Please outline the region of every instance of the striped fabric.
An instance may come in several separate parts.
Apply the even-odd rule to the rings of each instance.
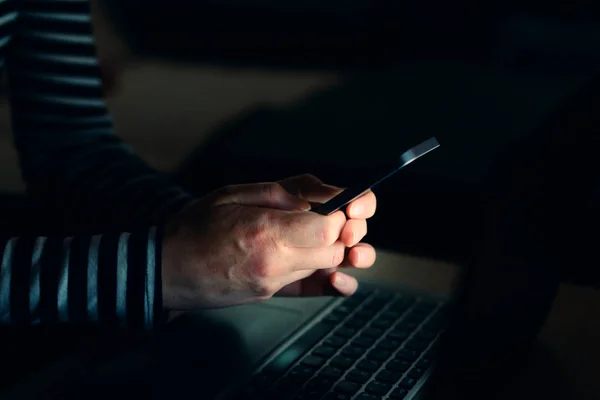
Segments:
[[[87,0],[0,0],[0,63],[8,70],[13,130],[24,179],[33,198],[64,212],[64,216],[80,226],[89,227],[90,234],[71,237],[5,237],[0,242],[0,323],[22,325],[59,323],[94,323],[140,327],[151,327],[160,308],[161,223],[193,198],[144,163],[131,149],[113,134],[113,124],[105,105],[90,16],[90,6]],[[112,232],[121,225],[122,231]]]

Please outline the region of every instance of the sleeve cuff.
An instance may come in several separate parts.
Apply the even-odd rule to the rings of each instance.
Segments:
[[[156,329],[166,324],[168,317],[168,313],[164,311],[163,307],[162,282],[162,246],[164,234],[164,227],[160,226],[156,226],[151,228],[149,232],[148,251],[148,259],[146,277],[145,306],[145,325],[147,329]]]

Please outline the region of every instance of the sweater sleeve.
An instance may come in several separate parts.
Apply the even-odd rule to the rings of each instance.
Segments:
[[[56,310],[59,320],[95,319],[110,314],[121,322],[144,321],[151,324],[160,269],[161,237],[155,233],[167,218],[193,200],[191,196],[141,160],[130,147],[114,135],[112,122],[106,107],[92,28],[89,2],[85,0],[21,0],[18,4],[18,16],[13,22],[11,40],[6,57],[8,72],[13,131],[24,180],[32,198],[64,215],[64,219],[84,232],[122,232],[96,236],[80,236],[59,239],[43,238],[11,238],[0,244],[3,252],[1,281],[2,288],[1,321],[36,322],[36,310]]]
[[[73,237],[13,237],[0,240],[0,322],[5,325],[30,325],[39,324],[50,325],[58,323],[95,324],[148,328],[153,326],[162,308],[160,273],[160,247],[155,245],[160,241],[161,232],[156,227],[129,233],[94,235],[84,235]]]

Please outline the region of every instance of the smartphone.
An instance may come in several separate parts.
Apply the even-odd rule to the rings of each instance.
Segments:
[[[323,215],[329,215],[339,210],[351,202],[364,194],[392,176],[397,172],[419,158],[441,146],[436,138],[433,137],[408,150],[401,155],[398,162],[395,166],[393,170],[367,187],[362,186],[360,187],[348,188],[327,202],[310,211]]]

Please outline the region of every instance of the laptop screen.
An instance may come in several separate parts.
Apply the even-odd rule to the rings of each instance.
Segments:
[[[595,108],[595,95],[600,87],[600,78],[580,92],[566,100],[528,139],[519,141],[496,162],[496,167],[488,177],[484,193],[479,240],[472,244],[473,254],[456,291],[453,303],[452,318],[444,335],[440,358],[429,386],[431,398],[486,398],[491,393],[490,388],[501,388],[521,368],[549,313],[565,270],[577,269],[577,254],[588,254],[581,259],[591,258],[585,226],[594,223],[590,217],[598,207],[592,203],[600,168],[598,157],[593,154],[599,146]]]

